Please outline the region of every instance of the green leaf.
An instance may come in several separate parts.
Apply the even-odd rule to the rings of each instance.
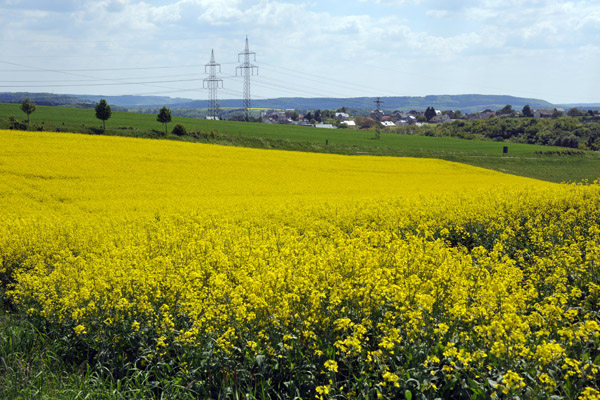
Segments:
[[[410,390],[406,390],[405,392],[405,396],[407,400],[412,400],[412,392]]]
[[[256,362],[259,367],[262,366],[263,362],[265,361],[266,357],[266,356],[261,354],[256,356]]]

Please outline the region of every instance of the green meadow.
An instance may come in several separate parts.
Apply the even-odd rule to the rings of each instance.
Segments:
[[[375,131],[369,130],[339,129],[335,130],[309,127],[228,121],[215,121],[174,116],[165,135],[165,126],[156,121],[156,115],[128,112],[113,111],[112,116],[106,123],[106,131],[102,133],[100,120],[96,119],[94,109],[88,109],[46,106],[39,106],[31,116],[30,130],[56,131],[177,140],[249,147],[356,155],[404,156],[437,158],[464,163],[508,173],[556,182],[579,181],[585,180],[592,181],[600,178],[600,156],[598,152],[582,151],[556,147],[507,142],[434,137],[414,135],[404,135],[382,131],[379,139],[375,139]],[[0,128],[9,128],[9,117],[13,116],[20,121],[25,121],[26,117],[18,104],[0,103]],[[175,124],[183,124],[189,133],[184,136],[176,136],[170,133]],[[508,153],[503,153],[504,146],[508,147]]]

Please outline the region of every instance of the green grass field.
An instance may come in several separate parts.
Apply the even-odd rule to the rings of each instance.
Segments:
[[[569,181],[594,180],[600,178],[600,155],[596,152],[583,152],[573,155],[563,148],[513,143],[406,135],[382,132],[380,140],[374,139],[374,132],[342,129],[334,130],[305,127],[229,121],[214,121],[192,118],[174,117],[168,128],[169,132],[176,123],[183,124],[191,134],[180,138],[171,134],[164,136],[164,126],[156,121],[156,115],[124,112],[113,112],[112,116],[106,123],[106,135],[159,138],[214,143],[226,145],[357,155],[379,155],[441,158],[509,173],[557,182]],[[88,133],[93,132],[98,133],[102,122],[95,118],[95,110],[60,107],[39,106],[31,116],[31,129]],[[13,116],[22,121],[27,119],[19,104],[0,103],[0,128],[7,128],[9,116]],[[509,146],[508,155],[503,154],[503,146]]]

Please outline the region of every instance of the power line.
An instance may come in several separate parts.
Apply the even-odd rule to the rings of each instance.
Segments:
[[[63,79],[65,80],[57,79],[52,80],[18,80],[0,81],[0,83],[59,83],[64,82],[68,83],[81,82],[96,82],[104,80],[102,79],[92,79],[94,80],[86,79]],[[123,79],[131,80],[150,79],[165,79],[183,77],[187,77],[191,75],[187,74],[178,74],[176,75],[148,76],[144,77],[132,77],[120,78]]]
[[[82,85],[51,85],[37,86],[40,87],[70,87],[85,86],[122,85],[127,85],[131,84],[136,85],[144,85],[157,88],[173,90],[175,88],[155,85],[162,83],[172,83],[175,81],[164,81],[133,83],[124,81],[119,79],[103,78],[99,78],[63,70],[57,70],[26,65],[4,61],[0,60],[0,63],[41,71],[57,73],[73,76],[86,78],[99,81],[114,82],[111,84],[106,83],[104,84]],[[192,79],[190,80],[176,80],[179,81],[185,81],[187,82],[200,80],[198,79]],[[35,87],[33,86],[15,86],[19,88],[30,87]],[[6,85],[1,87],[11,87]],[[178,88],[174,90],[180,89]]]
[[[277,69],[285,70],[289,74],[290,72],[298,75],[307,76],[313,77],[313,79],[303,77],[303,79],[313,81],[319,83],[325,83],[329,85],[352,89],[361,88],[371,91],[376,90],[371,86],[367,86],[356,83],[352,83],[318,75],[296,70],[290,68],[277,66],[266,63],[262,63]]]
[[[19,70],[19,72],[35,72],[42,71],[65,74],[84,77],[93,80],[88,84],[76,84],[71,81],[48,81],[55,84],[37,85],[0,85],[0,87],[11,88],[21,88],[30,87],[34,88],[49,87],[68,87],[101,86],[105,85],[109,86],[130,85],[153,85],[169,83],[186,82],[191,82],[198,79],[165,80],[137,82],[137,79],[151,79],[150,77],[144,78],[122,78],[118,79],[110,78],[99,78],[86,75],[76,74],[80,72],[141,71],[146,70],[150,70],[184,68],[197,67],[197,64],[169,66],[145,67],[110,68],[66,69],[51,69],[34,67],[20,64],[0,61],[2,63],[20,66],[24,68],[30,68],[30,70]],[[283,81],[272,78],[266,81],[259,78],[259,87],[270,89],[276,89],[288,93],[301,96],[306,96],[327,97],[332,95],[321,92],[316,88],[301,89],[297,87],[291,87],[286,84],[290,81]],[[303,82],[310,81],[320,84],[324,83],[344,89],[348,89],[354,85],[349,83],[337,84],[332,82],[343,82],[341,81],[327,78],[312,74],[308,74],[282,67],[272,66],[279,69],[293,71],[296,76],[301,76]],[[247,95],[243,98],[250,100],[249,91],[249,82],[246,82],[246,76],[242,73],[244,80],[244,89],[248,88]],[[248,81],[250,75],[254,75],[254,70],[256,66],[250,64],[251,70],[248,75]],[[236,73],[245,71],[244,67],[246,63],[236,69]],[[162,87],[160,88],[181,92],[180,88],[168,88]],[[12,81],[9,83],[25,83],[25,81]],[[86,80],[78,80],[75,82],[86,82]],[[346,93],[339,97],[348,97]],[[243,54],[245,58],[245,53],[240,53],[240,58]],[[256,53],[249,52],[248,56]],[[187,76],[185,73],[178,76]],[[33,83],[33,81],[27,81],[27,83]],[[43,83],[43,81],[34,83]]]
[[[320,89],[310,88],[304,89],[288,86],[289,80],[285,81],[278,80],[271,77],[267,78],[261,77],[255,78],[254,85],[260,87],[268,89],[274,89],[280,92],[293,95],[295,97],[301,97],[306,96],[326,98],[331,96],[322,92],[316,92]],[[350,98],[345,98],[345,101],[350,104],[363,105],[362,101],[354,100]],[[240,78],[232,75],[225,75],[229,78]],[[343,98],[346,96],[339,96]],[[264,99],[268,99],[266,96]]]
[[[91,76],[90,73],[136,71],[145,71],[196,68],[199,64],[114,68],[60,69],[42,68],[4,61],[0,61],[0,63],[28,69],[19,72],[37,72],[42,71],[67,75],[84,79],[36,81],[8,81],[4,86],[0,84],[0,88],[41,88],[123,86],[144,86],[155,87],[164,90],[158,91],[153,91],[152,94],[196,92],[209,88],[209,103],[212,99],[210,84],[207,80],[203,79],[205,83],[202,89],[173,87],[168,84],[196,82],[202,80],[194,74],[186,74],[125,78],[116,78]],[[255,85],[262,88],[277,91],[299,97],[332,97],[330,93],[323,93],[323,85],[333,86],[345,90],[354,89],[361,86],[355,84],[278,66],[267,64],[274,68],[266,68],[271,71],[284,70],[289,75],[300,77],[303,85],[294,85],[290,79],[283,80],[270,77],[266,79],[258,77]],[[238,61],[244,55],[244,63],[236,68],[236,76],[225,74],[224,78],[231,79],[243,78],[243,93],[244,107],[249,118],[250,100],[250,78],[258,67],[250,63],[250,56],[254,55],[256,60],[256,53],[249,51],[248,38],[246,38],[246,49],[238,55]],[[346,98],[347,103],[360,105],[364,102],[348,99],[348,94],[344,93],[338,97]],[[205,73],[210,67],[210,63],[205,65]],[[225,93],[239,95],[239,93],[231,91]],[[307,85],[306,82],[312,82],[318,85]],[[219,79],[218,85],[222,85],[223,79]],[[266,99],[268,97],[254,96]],[[170,78],[184,78],[182,79],[168,79]],[[214,103],[216,107],[216,95]]]
[[[141,85],[148,85],[168,83],[188,82],[199,81],[203,80],[199,78],[197,79],[189,79],[169,80],[157,81],[135,82],[120,81],[109,83],[97,83],[75,84],[55,84],[33,85],[0,85],[0,88],[27,88],[64,87],[85,87],[108,86],[118,86]]]
[[[169,66],[147,67],[137,67],[115,68],[101,68],[79,69],[52,69],[47,71],[60,73],[83,72],[92,72],[115,71],[127,71],[144,70],[167,69],[195,68],[203,66],[199,64],[192,64],[190,65]],[[0,72],[37,72],[41,68],[30,66],[9,62],[1,61],[0,59],[0,63],[24,67],[25,68],[30,68],[30,70],[0,70]]]

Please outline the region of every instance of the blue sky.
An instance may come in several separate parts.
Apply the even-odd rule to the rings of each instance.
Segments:
[[[203,99],[208,96],[203,87],[204,69],[213,48],[217,62],[221,63],[224,89],[219,91],[218,98],[241,98],[243,89],[241,78],[235,76],[239,53],[243,50],[247,34],[260,74],[252,79],[252,98],[305,97],[419,96],[433,94],[501,94],[544,99],[555,103],[600,102],[600,0],[574,1],[538,0],[523,1],[361,0],[303,1],[257,0],[0,0],[0,91],[40,91],[60,93],[116,95],[159,95]]]

